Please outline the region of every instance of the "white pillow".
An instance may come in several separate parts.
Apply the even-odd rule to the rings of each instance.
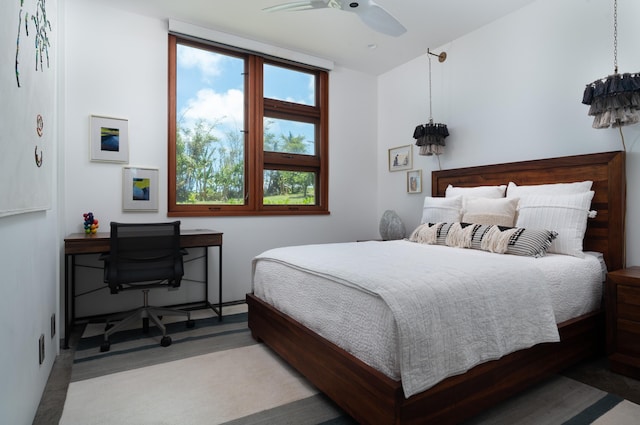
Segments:
[[[496,198],[504,198],[507,187],[506,185],[492,186],[461,187],[455,187],[450,184],[445,191],[445,196],[448,197],[458,196],[471,197]]]
[[[424,202],[421,223],[457,222],[460,221],[462,213],[462,196],[450,197],[430,197],[426,196]]]
[[[590,191],[593,183],[592,181],[584,181],[582,182],[549,184],[533,185],[527,185],[519,186],[512,182],[508,183],[506,194],[507,197],[520,197],[532,195],[565,195],[569,194],[582,193]]]
[[[513,227],[518,204],[518,198],[501,198],[497,199],[491,198],[470,198],[465,200],[462,221],[466,223],[487,224],[491,224],[503,226]]]
[[[594,195],[594,191],[565,195],[536,195],[520,197],[516,227],[521,227],[535,229],[544,229],[557,232],[558,236],[553,242],[548,252],[570,255],[583,258],[583,240],[586,229],[591,201]]]

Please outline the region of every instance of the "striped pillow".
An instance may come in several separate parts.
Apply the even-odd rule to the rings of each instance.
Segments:
[[[506,254],[518,255],[525,256],[540,257],[545,255],[551,246],[553,241],[557,238],[558,234],[554,231],[538,229],[512,228],[516,230],[510,237],[506,252]]]
[[[462,196],[450,197],[451,198],[439,197],[430,197],[428,196],[424,199],[421,223],[433,223],[458,221],[461,219],[462,209]]]
[[[552,229],[558,232],[558,236],[550,247],[549,252],[570,255],[583,258],[583,241],[587,225],[587,221],[590,214],[590,207],[594,192],[589,190],[588,192],[565,195],[550,196],[536,195],[520,197],[518,216],[515,226],[527,228]]]
[[[557,236],[556,232],[547,230],[480,224],[454,222],[456,223],[426,223],[417,227],[408,240],[413,242],[482,250],[502,254],[537,257],[541,257],[545,255],[551,246],[553,241]]]

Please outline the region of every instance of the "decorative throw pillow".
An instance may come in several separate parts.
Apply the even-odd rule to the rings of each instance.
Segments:
[[[462,248],[472,248],[472,239],[474,234],[474,230],[480,225],[468,223],[453,223],[449,228],[446,237],[445,242],[447,246]]]
[[[518,198],[502,198],[498,199],[488,198],[468,198],[464,204],[463,211],[462,221],[468,223],[487,224],[491,224],[503,226],[513,226],[514,224],[518,203]]]
[[[490,186],[461,187],[456,187],[449,184],[445,191],[445,196],[448,197],[458,196],[471,197],[496,198],[504,198],[507,187],[506,185]]]
[[[447,239],[449,232],[452,227],[457,222],[451,222],[447,223],[442,223],[437,232],[436,244],[441,245],[447,245]]]
[[[409,241],[414,242],[425,244],[436,244],[438,232],[444,223],[423,223],[416,228],[409,237]]]
[[[550,247],[553,240],[557,237],[557,233],[552,231],[537,229],[529,229],[514,227],[491,225],[479,225],[475,230],[472,241],[471,248],[497,253],[523,256],[540,257],[545,255]]]
[[[413,242],[428,244],[445,245],[453,247],[477,249],[496,253],[536,257],[544,256],[557,236],[557,232],[546,230],[491,225],[454,222],[456,223],[423,223],[411,235],[409,240]]]
[[[486,251],[503,254],[507,252],[508,246],[511,239],[518,232],[518,228],[498,226],[491,226],[488,232],[486,232],[481,241],[481,249]]]
[[[482,245],[482,240],[486,237],[487,232],[491,231],[494,226],[495,225],[481,224],[475,228],[472,236],[471,247],[472,249],[483,250]]]
[[[462,206],[462,196],[458,196],[449,198],[443,197],[425,197],[422,216],[421,223],[429,223],[452,222],[460,221]]]
[[[519,186],[513,182],[509,182],[506,193],[506,197],[510,198],[534,195],[565,195],[569,194],[582,193],[590,191],[593,183],[592,181],[584,181],[582,182],[547,184],[533,185],[525,185]]]
[[[538,229],[534,229],[514,228],[517,230],[511,235],[506,252],[508,254],[525,256],[540,257],[545,255],[549,250],[553,242],[559,234],[553,231]]]
[[[545,255],[551,245],[553,240],[557,237],[557,233],[552,231],[535,229],[527,229],[515,227],[493,226],[486,226],[478,238],[479,249],[491,252],[524,256],[540,257]]]
[[[593,190],[588,192],[566,195],[533,195],[520,198],[516,226],[534,229],[551,229],[559,234],[550,247],[549,252],[570,255],[583,258],[583,240],[586,229],[591,201],[594,195]]]
[[[446,245],[446,240],[449,230],[454,223],[449,223],[442,222],[438,223],[424,223],[418,226],[412,233],[409,238],[409,241],[426,244]]]

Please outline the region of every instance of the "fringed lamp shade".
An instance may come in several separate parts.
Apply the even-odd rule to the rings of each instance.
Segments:
[[[624,147],[624,142],[621,127],[640,122],[640,73],[618,73],[618,62],[617,58],[618,34],[617,16],[618,16],[617,0],[613,0],[614,10],[613,16],[614,20],[613,48],[614,66],[614,73],[605,78],[597,80],[587,85],[584,92],[582,103],[590,106],[588,115],[594,117],[592,127],[598,129],[613,127],[619,127]]]
[[[600,128],[617,127],[639,123],[640,119],[640,73],[632,74],[628,73],[618,74],[617,70],[613,75],[609,75],[606,79],[597,80],[587,85],[584,92],[582,103],[590,106],[588,115],[594,117],[593,128],[600,129]]]
[[[445,139],[449,134],[446,124],[434,123],[430,118],[429,123],[423,125],[419,125],[415,128],[413,138],[416,139],[416,145],[420,147],[419,152],[420,155],[439,155],[444,153]]]
[[[434,54],[427,49],[429,80],[429,119],[427,124],[417,126],[414,131],[413,138],[416,139],[416,145],[419,146],[419,155],[440,155],[444,153],[445,143],[445,139],[449,134],[446,124],[438,123],[434,124],[432,116],[431,60],[431,56],[437,56],[439,62],[444,62],[448,56],[444,51],[439,54]]]

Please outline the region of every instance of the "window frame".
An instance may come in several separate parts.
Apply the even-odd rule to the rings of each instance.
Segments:
[[[168,204],[167,215],[171,217],[204,216],[291,215],[310,215],[329,214],[328,163],[329,148],[328,143],[328,72],[324,70],[225,46],[170,33],[168,45]],[[197,204],[177,204],[176,181],[177,82],[177,44],[182,44],[245,59],[245,120],[244,124],[245,190],[245,205]],[[288,205],[263,204],[264,188],[263,176],[265,170],[316,172],[315,191],[315,205],[292,204]],[[316,106],[305,105],[263,97],[263,64],[273,65],[315,75]],[[263,121],[265,117],[315,123],[315,155],[263,151]]]

